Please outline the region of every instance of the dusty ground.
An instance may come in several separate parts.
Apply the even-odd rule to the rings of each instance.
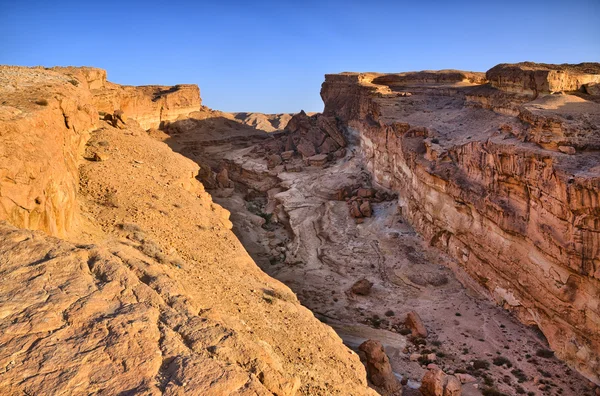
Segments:
[[[435,363],[449,373],[468,372],[477,378],[477,383],[463,385],[464,395],[480,394],[482,389],[491,388],[507,394],[566,395],[592,395],[588,382],[552,356],[543,338],[535,329],[527,328],[507,313],[460,283],[454,274],[462,275],[454,262],[426,245],[397,212],[397,200],[374,204],[374,215],[358,225],[349,215],[346,202],[334,200],[337,189],[347,185],[371,186],[371,182],[359,154],[351,147],[345,158],[325,167],[305,167],[299,172],[278,172],[268,169],[263,159],[252,151],[253,144],[270,138],[254,131],[252,137],[228,138],[239,133],[221,124],[216,128],[222,140],[214,139],[214,121],[207,120],[206,125],[198,124],[195,129],[168,137],[162,136],[172,147],[198,162],[217,167],[224,161],[247,170],[246,177],[235,183],[235,189],[210,191],[216,201],[232,212],[234,231],[244,246],[264,271],[288,285],[298,296],[299,300],[338,332],[347,345],[355,349],[364,339],[375,338],[384,344],[396,375],[408,379],[407,394],[417,387],[425,371],[426,354],[436,353]],[[423,345],[415,345],[415,340],[405,337],[404,318],[411,309],[420,315],[430,332]],[[369,296],[358,296],[347,292],[353,283],[364,277],[375,284]],[[205,125],[213,127],[209,138],[203,133]],[[419,361],[410,361],[410,354],[421,354]]]

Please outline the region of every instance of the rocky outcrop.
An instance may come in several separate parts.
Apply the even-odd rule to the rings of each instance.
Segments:
[[[455,83],[432,89],[415,88],[411,97],[385,96],[374,85],[374,74],[341,74],[326,77],[321,94],[325,102],[325,114],[345,121],[349,136],[357,135],[369,169],[378,183],[399,193],[400,209],[405,217],[429,242],[453,256],[471,278],[462,277],[463,282],[489,295],[499,304],[515,312],[524,323],[539,327],[557,354],[591,379],[599,382],[600,368],[600,227],[600,172],[597,167],[600,159],[597,151],[566,153],[557,147],[571,144],[566,140],[554,140],[546,135],[547,144],[536,145],[528,137],[535,128],[535,122],[523,123],[512,114],[467,107],[466,98],[470,93],[484,96],[495,89],[464,86],[458,91]],[[553,117],[581,126],[599,114],[598,104],[565,95],[570,104],[565,106],[536,101],[522,104],[522,97],[517,97],[512,105],[519,115],[532,111],[547,120]],[[591,127],[577,135],[577,148],[596,148],[599,130]],[[498,81],[522,81],[510,73],[504,75],[502,66],[488,71],[488,79]],[[524,90],[552,91],[554,86],[544,83]],[[580,66],[561,67],[565,74],[585,72]],[[436,111],[438,101],[447,106],[445,111]],[[560,89],[571,90],[568,78]],[[543,74],[550,76],[553,68],[547,67]]]
[[[200,110],[201,104],[199,86],[193,85],[159,86],[123,86],[107,82],[103,88],[94,93],[94,106],[101,112],[111,113],[116,109],[121,109],[131,118],[135,119],[143,129],[157,128],[166,122],[177,120],[181,116],[185,116],[192,112]]]
[[[119,129],[99,118],[92,89],[70,81],[73,77],[53,70],[1,67],[3,97],[0,146],[3,172],[0,188],[2,207],[0,230],[0,371],[0,394],[81,393],[115,394],[126,393],[161,394],[267,394],[287,395],[372,394],[358,356],[345,347],[333,330],[316,319],[286,286],[266,275],[257,267],[231,231],[229,213],[214,203],[197,179],[199,167],[144,131],[131,114]],[[216,182],[230,185],[226,171],[215,176]],[[41,209],[29,210],[30,200]]]
[[[78,177],[77,166],[89,134],[98,124],[98,113],[94,106],[91,94],[83,87],[72,83],[72,77],[53,71],[36,68],[30,69],[18,67],[2,66],[0,70],[0,95],[4,99],[0,108],[0,220],[7,220],[18,227],[43,230],[51,235],[65,236],[76,220]]]
[[[582,90],[584,84],[600,82],[600,66],[596,63],[583,63],[575,65],[564,64],[562,65],[542,64],[530,62],[523,62],[515,64],[500,64],[487,71],[486,76],[492,86],[504,91],[532,95],[547,94],[555,92],[575,91]]]

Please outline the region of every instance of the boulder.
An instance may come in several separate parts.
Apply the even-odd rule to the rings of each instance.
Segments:
[[[417,337],[426,338],[428,334],[427,330],[419,315],[414,311],[412,311],[407,314],[407,317],[405,323],[407,327],[411,330],[413,337]]]
[[[432,366],[423,377],[421,386],[419,389],[423,396],[461,396],[461,383],[455,376],[446,374],[439,368],[435,366]]]
[[[281,164],[283,161],[281,156],[276,154],[272,154],[267,157],[267,165],[268,169],[272,169]]]
[[[559,146],[558,149],[561,152],[567,154],[572,155],[576,154],[576,150],[574,147],[570,146]]]
[[[373,283],[368,280],[364,278],[354,283],[355,284],[351,287],[351,291],[353,294],[360,295],[368,295],[373,285]]]
[[[331,138],[327,137],[324,141],[319,147],[318,151],[321,153],[325,154],[332,153],[339,149],[340,148],[338,144]]]
[[[326,154],[318,154],[307,158],[308,165],[312,166],[316,166],[320,167],[324,166],[327,162],[328,158]]]
[[[586,92],[590,95],[596,96],[600,96],[600,83],[596,83],[592,82],[590,83],[584,84],[583,86]]]
[[[360,205],[356,200],[348,202],[350,203],[350,213],[351,217],[356,218],[361,218],[364,216],[363,215],[360,209]]]
[[[221,188],[229,188],[233,187],[233,182],[229,179],[228,175],[228,171],[226,167],[222,169],[217,173],[216,178],[217,186]]]
[[[371,198],[375,196],[377,194],[376,193],[375,189],[371,188],[359,188],[357,191],[357,196],[363,198]]]
[[[306,140],[301,140],[297,147],[298,152],[301,154],[303,158],[313,157],[316,153],[315,149],[314,144]]]
[[[294,151],[292,150],[288,150],[290,151],[285,151],[281,153],[281,158],[285,161],[290,160],[293,156],[294,155]]]
[[[370,382],[377,387],[382,395],[402,395],[402,387],[400,383],[393,373],[388,357],[385,352],[383,346],[379,341],[373,340],[368,340],[359,345],[359,350],[365,353],[366,360],[367,376]]]
[[[371,217],[372,215],[372,210],[371,206],[370,201],[363,201],[360,205],[359,210],[360,208],[360,211],[364,217]]]

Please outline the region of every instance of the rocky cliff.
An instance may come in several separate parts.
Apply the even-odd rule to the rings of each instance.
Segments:
[[[228,394],[250,395],[337,394],[372,394],[358,356],[344,346],[333,330],[316,319],[286,286],[266,275],[257,267],[231,231],[229,213],[214,203],[196,178],[200,167],[147,134],[144,127],[199,107],[198,87],[122,87],[105,82],[105,73],[97,69],[47,69],[2,66],[0,72],[2,102],[0,108],[0,205],[0,345],[0,394]],[[112,112],[116,108],[124,109],[128,120],[117,128],[99,117],[99,111]]]
[[[381,75],[376,73],[327,75],[321,91],[326,116],[334,116],[344,122],[349,136],[355,136],[364,154],[368,169],[378,183],[399,193],[401,213],[431,244],[450,254],[468,275],[461,278],[463,282],[493,298],[497,303],[515,312],[522,322],[540,328],[557,354],[595,382],[600,380],[600,161],[598,149],[600,106],[596,98],[585,93],[548,95],[550,92],[584,90],[584,85],[599,79],[598,64],[552,66],[528,64],[500,65],[487,72],[488,84],[477,75],[470,79],[453,71],[447,76],[433,78],[428,74]]]

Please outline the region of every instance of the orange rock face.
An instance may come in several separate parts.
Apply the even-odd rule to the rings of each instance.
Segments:
[[[450,254],[469,275],[463,282],[487,294],[505,308],[513,310],[524,323],[538,326],[558,355],[591,379],[598,382],[600,375],[600,156],[598,150],[600,105],[589,95],[542,95],[554,89],[556,77],[548,76],[552,67],[529,65],[532,70],[523,71],[524,67],[509,68],[517,73],[505,73],[506,66],[501,65],[487,72],[491,85],[472,80],[432,82],[415,75],[403,81],[396,77],[384,78],[375,74],[357,74],[327,75],[322,88],[326,116],[336,116],[345,122],[349,135],[357,137],[369,169],[378,183],[399,192],[401,212],[429,242]],[[527,78],[528,73],[544,75],[547,81],[518,91],[524,94],[536,89],[539,97],[533,98],[508,92]],[[562,90],[578,89],[583,82],[600,78],[597,64],[587,65],[595,73],[583,78],[566,77]],[[583,73],[578,66],[567,67],[552,72],[571,76]],[[399,96],[397,92],[410,92],[411,96]]]

